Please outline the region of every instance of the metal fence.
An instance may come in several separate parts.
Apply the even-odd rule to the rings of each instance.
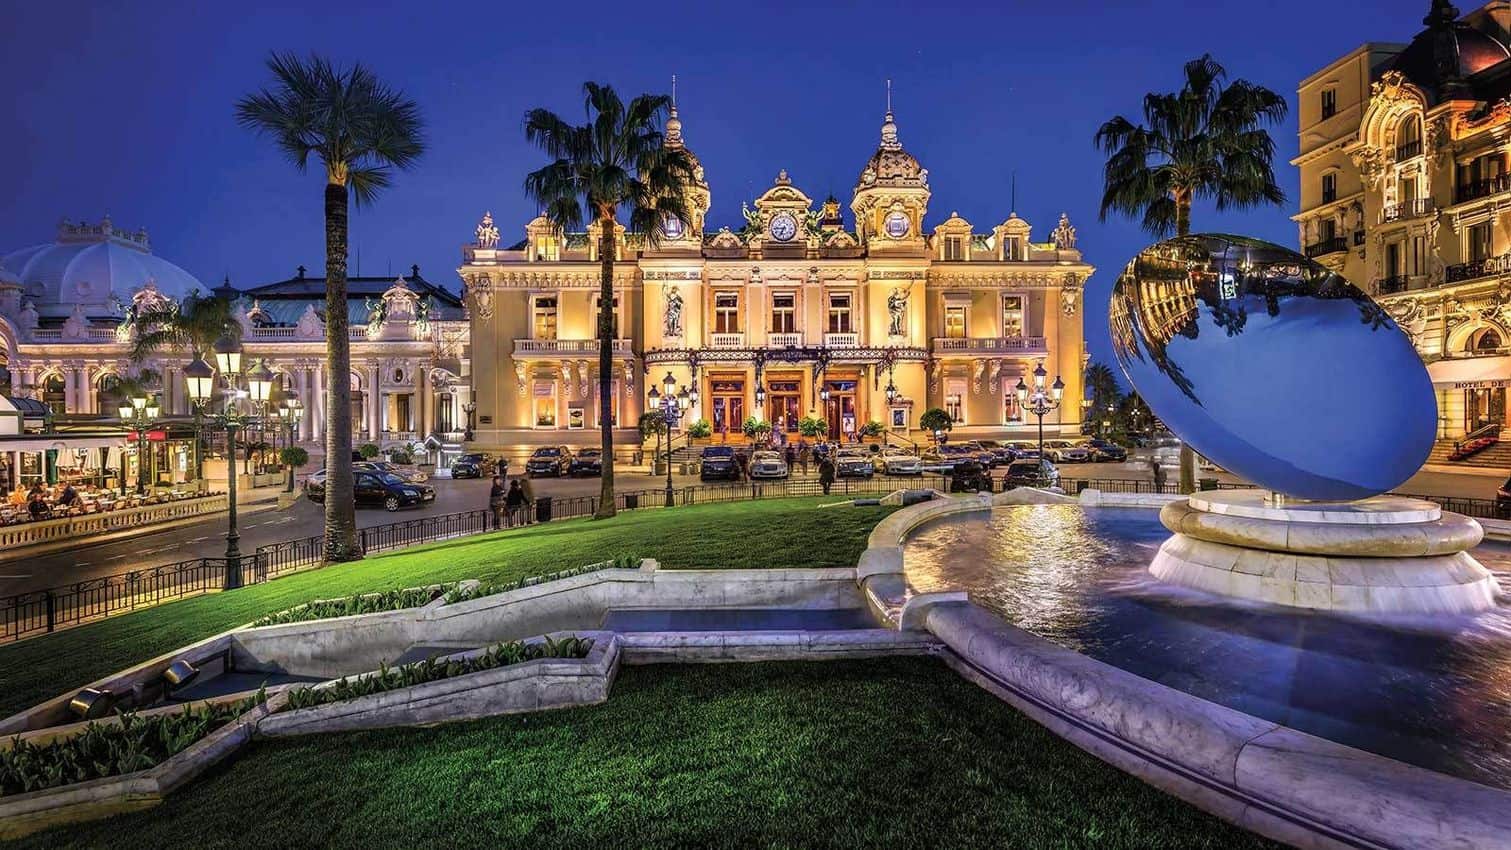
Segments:
[[[0,598],[0,642],[12,641],[166,602],[267,580],[266,563],[257,555],[245,555],[240,562],[239,569],[229,569],[225,558],[201,558],[86,580],[58,587]]]

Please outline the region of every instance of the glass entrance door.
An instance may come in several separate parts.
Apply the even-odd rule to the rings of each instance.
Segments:
[[[744,384],[742,380],[732,380],[725,379],[711,381],[711,407],[712,419],[711,423],[714,439],[721,442],[736,441],[743,439],[742,429],[745,417],[744,398]]]
[[[767,420],[771,423],[774,433],[784,433],[794,437],[798,431],[800,396],[799,384],[794,381],[772,381],[768,383]]]
[[[831,381],[827,383],[830,393],[830,399],[825,408],[825,418],[828,426],[830,440],[849,441],[854,435],[859,427],[856,396],[857,381]]]
[[[1491,424],[1505,425],[1506,409],[1506,388],[1479,388],[1465,390],[1466,433]]]

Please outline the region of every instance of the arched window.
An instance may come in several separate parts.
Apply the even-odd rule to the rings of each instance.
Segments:
[[[65,383],[61,375],[53,374],[44,381],[42,393],[42,402],[48,406],[54,414],[67,414]]]
[[[113,373],[108,373],[101,376],[96,383],[96,408],[100,413],[109,414],[116,410],[121,400],[119,395],[120,375]]]
[[[1422,128],[1420,116],[1413,114],[1406,117],[1400,125],[1397,136],[1396,160],[1400,161],[1420,155],[1422,151]]]
[[[1469,351],[1476,352],[1494,351],[1503,347],[1503,339],[1498,330],[1492,327],[1477,331],[1470,339]]]

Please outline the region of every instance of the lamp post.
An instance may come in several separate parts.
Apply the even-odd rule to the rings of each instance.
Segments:
[[[295,445],[296,431],[303,414],[303,406],[296,391],[291,388],[285,391],[283,400],[277,409],[277,413],[286,430],[285,448],[291,448]],[[287,464],[285,493],[294,493],[294,467]]]
[[[692,404],[693,394],[684,386],[679,394],[674,376],[669,371],[662,383],[665,392],[659,391],[653,385],[647,396],[651,409],[659,409],[667,436],[666,445],[666,475],[665,506],[669,508],[675,505],[672,472],[672,429],[683,411],[687,410]]]
[[[464,442],[469,442],[473,440],[474,420],[474,416],[477,406],[474,401],[469,400],[462,405],[462,409],[466,415],[466,426],[464,436]]]
[[[1031,390],[1021,377],[1015,388],[1020,406],[1036,416],[1038,420],[1038,454],[1041,470],[1044,462],[1043,437],[1043,420],[1044,416],[1060,407],[1064,388],[1062,381],[1058,375],[1046,394],[1045,382],[1047,373],[1041,362],[1033,371],[1034,386]]]
[[[202,433],[203,422],[202,415],[202,404],[196,400],[210,398],[213,392],[215,373],[214,367],[198,356],[185,367],[184,373],[190,399],[196,401],[192,404],[194,421],[194,467],[197,488],[204,479],[203,470]]]
[[[138,445],[138,461],[137,492],[144,495],[146,491],[147,435],[146,430],[159,416],[160,410],[155,399],[142,392],[129,399],[129,403],[120,405],[118,412],[123,422],[129,423],[135,431]]]

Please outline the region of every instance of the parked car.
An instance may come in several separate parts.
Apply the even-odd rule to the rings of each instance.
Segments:
[[[495,474],[503,475],[507,474],[507,459],[494,460],[490,455],[479,453],[468,453],[460,456],[452,462],[450,469],[452,479],[471,478],[480,478]]]
[[[974,457],[974,453],[962,446],[950,444],[932,446],[925,450],[921,457],[924,471],[949,473],[957,462]]]
[[[700,456],[700,480],[704,481],[719,480],[738,480],[740,476],[739,468],[736,460],[734,448],[729,446],[708,446],[703,449]]]
[[[984,449],[993,455],[993,466],[1009,464],[1016,458],[1014,451],[1008,443],[994,440],[981,440],[976,442]]]
[[[1009,465],[1004,481],[1005,487],[1009,489],[1013,487],[1022,486],[1043,488],[1057,486],[1060,479],[1060,473],[1053,463],[1046,459],[1025,459],[1016,461]]]
[[[544,446],[536,449],[526,462],[526,475],[531,478],[542,476],[562,477],[570,468],[573,456],[569,448],[565,446]]]
[[[749,474],[752,479],[782,479],[789,477],[789,470],[782,452],[763,450],[754,452],[749,461]]]
[[[920,457],[904,449],[893,447],[888,447],[883,449],[877,454],[873,456],[873,464],[877,470],[887,475],[921,475],[923,471],[923,462]]]
[[[950,474],[949,492],[992,492],[993,484],[989,467],[974,458],[967,457],[956,463]]]
[[[977,461],[990,468],[998,464],[998,459],[995,453],[986,447],[979,440],[970,440],[957,445],[970,453]]]
[[[423,483],[428,480],[428,475],[416,469],[405,469],[387,461],[363,461],[352,464],[354,470],[376,471],[396,476],[411,483]]]
[[[1080,444],[1092,452],[1092,461],[1103,462],[1122,462],[1127,460],[1127,451],[1121,446],[1105,439],[1091,439]]]
[[[1078,446],[1067,440],[1052,440],[1045,442],[1045,454],[1047,459],[1056,463],[1083,462],[1088,462],[1092,459],[1090,450],[1082,446]]]
[[[1024,441],[1013,441],[1009,445],[1014,455],[1014,460],[1030,459],[1038,457],[1039,451],[1037,443]]]
[[[875,471],[875,466],[868,452],[864,449],[846,448],[838,451],[835,461],[837,478],[860,477],[869,478],[873,476]]]
[[[354,477],[354,494],[356,506],[380,506],[389,511],[396,511],[403,507],[417,506],[434,501],[435,490],[428,485],[410,482],[392,474],[376,471],[356,470]],[[307,496],[312,501],[323,504],[325,496],[325,482],[323,474],[317,482],[313,475],[306,485]]]
[[[568,466],[568,475],[573,477],[582,476],[589,477],[602,475],[602,451],[598,449],[583,449],[573,456]]]

